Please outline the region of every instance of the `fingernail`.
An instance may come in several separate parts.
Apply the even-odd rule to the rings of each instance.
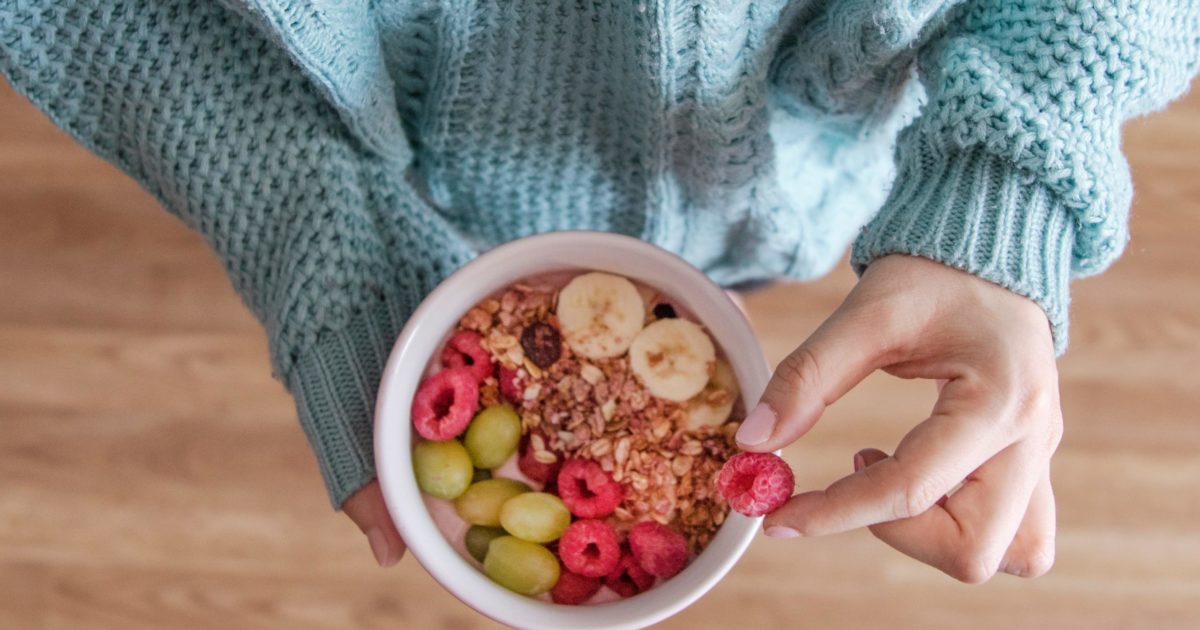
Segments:
[[[760,444],[768,440],[772,435],[777,419],[775,412],[765,403],[760,403],[755,406],[742,423],[736,434],[736,439],[740,444],[751,446]]]
[[[386,537],[382,530],[376,527],[370,529],[367,533],[367,538],[370,546],[379,566],[384,567],[392,566],[396,561],[392,553]]]
[[[765,535],[769,537],[781,539],[787,539],[796,538],[800,536],[799,532],[793,529],[783,526],[772,526],[765,529]]]
[[[866,467],[865,457],[860,453],[855,453],[853,460],[854,471],[857,472],[861,471],[862,469]]]

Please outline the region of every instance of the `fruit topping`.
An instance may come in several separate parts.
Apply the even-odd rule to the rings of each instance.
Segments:
[[[508,405],[494,405],[486,408],[476,415],[468,427],[464,439],[464,444],[476,468],[492,469],[501,466],[516,450],[521,438],[521,421],[516,412]]]
[[[562,337],[558,330],[545,322],[538,321],[531,324],[522,331],[520,342],[526,356],[536,365],[540,368],[546,369],[553,365],[561,357],[562,349]]]
[[[464,544],[469,554],[478,561],[482,563],[486,557],[491,541],[507,534],[503,529],[497,528],[474,525],[467,529],[464,539]]]
[[[514,496],[502,505],[500,515],[501,526],[509,533],[529,542],[546,543],[558,539],[571,521],[570,513],[560,498],[552,494],[541,492],[531,492]]]
[[[429,440],[440,441],[455,438],[466,428],[479,405],[479,384],[466,367],[443,369],[427,379],[420,385],[413,399],[411,414],[415,429],[423,437]]]
[[[518,481],[502,478],[495,478],[471,484],[454,502],[455,510],[462,519],[470,524],[492,527],[500,526],[500,513],[502,505],[512,497],[531,490],[528,486]]]
[[[562,457],[546,449],[546,439],[541,433],[536,431],[527,434],[522,438],[518,460],[518,467],[523,474],[532,480],[543,484],[555,480],[562,465]]]
[[[621,485],[594,460],[572,459],[564,464],[557,478],[557,487],[559,495],[572,513],[581,518],[597,518],[607,516],[618,506],[625,494]]]
[[[450,500],[460,496],[470,486],[473,473],[470,458],[465,448],[456,439],[442,442],[423,441],[417,444],[413,453],[413,462],[414,472],[419,488],[424,492],[438,498]]]
[[[647,590],[654,584],[655,578],[641,567],[629,552],[625,551],[621,556],[615,569],[604,578],[604,584],[623,598],[631,597]]]
[[[450,338],[442,352],[441,360],[444,367],[455,368],[467,368],[477,381],[482,381],[493,373],[491,354],[482,346],[482,337],[479,333],[472,331],[460,331]]]
[[[655,521],[646,521],[637,524],[629,531],[628,540],[631,553],[642,569],[654,576],[661,578],[669,578],[679,573],[688,564],[689,554],[687,541],[680,533]]]
[[[718,426],[728,420],[739,393],[739,387],[734,372],[728,363],[718,359],[712,376],[702,391],[687,402],[685,422],[687,428],[693,430],[706,426]]]
[[[483,563],[485,575],[502,586],[520,594],[531,596],[547,592],[555,585],[559,578],[560,566],[557,558],[542,545],[522,540],[513,536],[501,536],[491,541]]]
[[[644,324],[645,316],[644,304],[637,288],[626,278],[599,272],[580,275],[571,280],[559,293],[556,313],[567,343],[576,354],[592,359],[616,357],[624,353]]]
[[[701,392],[710,379],[716,358],[715,348],[710,338],[699,325],[685,319],[662,319],[654,322],[644,328],[634,339],[629,349],[630,368],[651,394],[662,399],[679,402],[686,401]]]
[[[580,605],[591,599],[601,588],[602,582],[599,578],[587,577],[571,572],[564,567],[560,567],[560,573],[558,581],[551,591],[551,598],[556,604],[573,605]]]
[[[517,370],[500,365],[497,376],[500,392],[504,399],[514,405],[519,405],[523,403],[524,385]]]
[[[574,522],[566,529],[558,542],[558,553],[564,564],[571,571],[585,577],[604,577],[615,571],[622,554],[618,537],[613,527],[604,521],[592,519],[582,519]]]

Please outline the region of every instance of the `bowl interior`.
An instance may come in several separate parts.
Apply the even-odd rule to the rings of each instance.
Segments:
[[[731,513],[707,548],[679,575],[634,598],[589,606],[560,606],[517,595],[495,584],[459,555],[444,537],[426,509],[412,473],[411,452],[413,436],[409,414],[412,397],[428,363],[460,316],[481,299],[520,279],[552,271],[599,270],[629,277],[670,295],[699,319],[722,349],[737,376],[745,405],[751,406],[758,400],[769,378],[769,369],[748,323],[722,290],[685,261],[648,243],[627,237],[597,232],[559,232],[520,239],[487,252],[449,277],[423,301],[400,335],[386,367],[376,406],[375,447],[378,476],[388,508],[412,554],[439,583],[478,612],[510,626],[533,628],[615,628],[642,627],[662,620],[690,604],[714,585],[731,567],[752,540],[760,520]]]

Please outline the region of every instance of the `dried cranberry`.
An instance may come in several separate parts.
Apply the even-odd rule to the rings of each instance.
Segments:
[[[529,325],[522,332],[520,341],[527,357],[537,366],[544,369],[548,368],[560,358],[562,350],[562,341],[561,334],[552,326],[544,322],[539,321]]]
[[[656,319],[672,319],[677,318],[677,314],[673,306],[668,303],[659,303],[653,307],[653,314]]]

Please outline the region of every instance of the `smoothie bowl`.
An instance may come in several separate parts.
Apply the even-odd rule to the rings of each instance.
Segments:
[[[646,626],[672,615],[700,597],[727,572],[751,541],[760,520],[733,513],[715,486],[722,466],[737,451],[733,437],[747,404],[756,402],[769,377],[768,366],[745,319],[721,289],[680,258],[641,241],[605,233],[563,232],[525,238],[492,250],[456,272],[431,293],[412,316],[393,349],[380,388],[376,412],[376,457],[378,474],[389,511],[416,559],[449,591],[482,614],[514,627],[617,628]]]

